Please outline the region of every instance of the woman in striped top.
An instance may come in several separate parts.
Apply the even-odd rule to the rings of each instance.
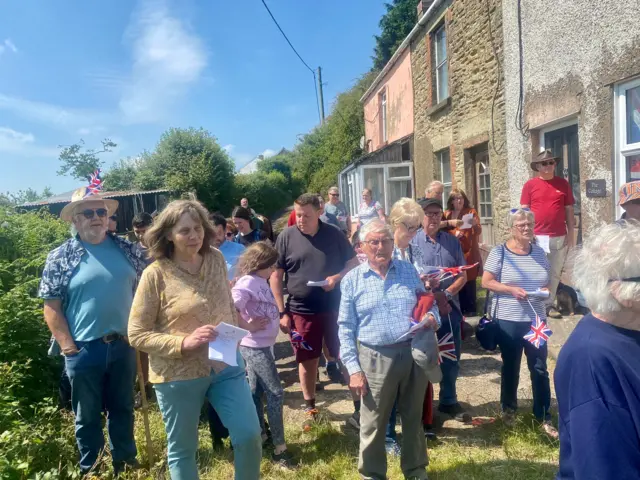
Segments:
[[[550,280],[550,267],[543,249],[533,243],[534,214],[528,209],[519,208],[510,211],[507,220],[510,236],[506,243],[495,247],[490,253],[484,266],[482,286],[493,293],[489,311],[499,327],[498,339],[503,363],[501,371],[501,406],[505,423],[512,423],[517,409],[517,395],[521,358],[524,351],[531,374],[533,395],[533,413],[542,424],[543,430],[552,437],[557,437],[557,432],[551,424],[549,410],[551,397],[549,375],[547,369],[547,347],[546,343],[538,348],[523,338],[529,331],[537,316],[546,321],[544,297],[532,295],[536,290],[548,291]]]

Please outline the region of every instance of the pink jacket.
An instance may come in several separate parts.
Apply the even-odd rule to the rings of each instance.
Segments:
[[[279,329],[279,315],[277,306],[271,290],[266,280],[256,275],[245,275],[238,279],[231,292],[235,306],[244,320],[250,323],[255,319],[267,318],[270,319],[269,325],[266,329],[251,333],[242,339],[240,344],[247,347],[258,348],[270,347],[274,345]]]

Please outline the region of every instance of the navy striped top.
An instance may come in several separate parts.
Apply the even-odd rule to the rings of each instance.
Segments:
[[[532,245],[529,254],[525,255],[517,254],[511,251],[504,245],[498,245],[492,249],[484,265],[484,270],[493,274],[496,280],[505,285],[523,288],[528,293],[548,286],[550,279],[550,267],[545,253],[542,248],[536,245]],[[523,300],[519,300],[509,294],[499,294],[493,293],[490,308],[492,317],[501,320],[531,322],[535,320],[535,314],[529,304],[530,303],[543,321],[546,319],[545,299],[539,297],[531,296]],[[504,258],[501,266],[502,249],[504,249]]]

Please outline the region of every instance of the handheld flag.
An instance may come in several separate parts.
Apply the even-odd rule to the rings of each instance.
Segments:
[[[471,269],[479,265],[479,263],[475,263],[471,265],[460,266],[456,267],[429,267],[425,274],[430,278],[436,280],[442,281],[449,278],[453,278],[459,275],[463,272]]]
[[[444,336],[440,339],[438,339],[439,359],[439,363],[442,363],[445,358],[453,361],[457,361],[457,357],[455,349],[455,345],[452,333],[450,332]]]
[[[531,330],[523,338],[533,344],[537,348],[539,348],[547,342],[552,333],[545,322],[536,314],[535,321],[531,326]]]
[[[295,330],[292,329],[290,335],[291,339],[291,343],[295,346],[297,345],[298,347],[308,351],[312,351],[312,347],[306,342],[301,334]]]

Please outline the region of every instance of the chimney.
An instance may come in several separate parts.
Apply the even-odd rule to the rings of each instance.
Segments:
[[[433,2],[435,0],[421,0],[418,2],[417,9],[417,15],[418,21],[428,9]]]

